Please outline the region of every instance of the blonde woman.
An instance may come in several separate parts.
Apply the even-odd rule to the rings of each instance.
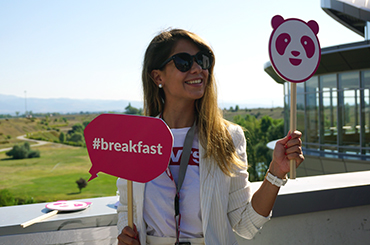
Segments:
[[[255,194],[251,193],[247,170],[246,142],[243,131],[240,127],[224,120],[217,104],[217,91],[213,72],[215,61],[214,55],[208,44],[195,34],[181,29],[174,29],[162,32],[153,39],[146,50],[143,67],[142,78],[144,94],[144,115],[162,118],[174,134],[174,144],[168,169],[160,176],[146,184],[134,183],[134,229],[127,227],[126,198],[126,180],[117,179],[117,187],[121,193],[118,211],[118,244],[196,244],[219,245],[237,244],[234,232],[250,240],[268,220],[280,187],[285,181],[289,168],[289,160],[295,159],[298,166],[304,159],[301,149],[301,132],[295,131],[277,142],[267,177]]]

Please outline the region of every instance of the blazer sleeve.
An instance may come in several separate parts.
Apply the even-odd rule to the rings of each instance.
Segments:
[[[122,231],[124,227],[128,225],[128,215],[127,210],[128,212],[127,205],[127,180],[119,178],[118,178],[116,183],[118,191],[119,191],[119,202],[117,208],[118,218],[117,225],[118,233],[119,235]]]
[[[231,177],[230,184],[228,211],[228,216],[230,224],[234,231],[240,236],[247,239],[252,239],[265,223],[270,220],[271,214],[267,217],[259,215],[253,208],[251,204],[252,194],[250,183],[248,180],[246,147],[246,142],[243,130],[238,126],[234,125],[228,128],[233,139],[236,150],[240,158],[245,164],[245,168],[238,171],[235,175]]]

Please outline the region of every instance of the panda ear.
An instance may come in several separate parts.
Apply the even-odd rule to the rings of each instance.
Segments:
[[[273,29],[275,29],[281,25],[284,21],[284,18],[283,17],[279,15],[275,15],[272,19],[271,22],[271,26],[272,24]]]
[[[316,35],[318,34],[319,30],[319,26],[317,22],[313,20],[310,20],[307,24],[315,34]]]

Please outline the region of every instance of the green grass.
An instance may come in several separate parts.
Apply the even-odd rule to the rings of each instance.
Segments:
[[[31,139],[41,140],[45,141],[54,142],[59,142],[59,132],[53,130],[51,131],[46,131],[30,133],[27,134],[27,137]]]
[[[113,196],[116,192],[116,184],[117,177],[111,176],[103,173],[99,173],[99,177],[88,183],[87,187],[83,188],[81,194],[75,181],[81,178],[88,180],[90,177],[89,170],[91,165],[86,148],[66,146],[58,144],[49,144],[44,146],[33,148],[40,151],[41,157],[39,158],[15,160],[11,160],[6,156],[4,152],[0,152],[0,171],[1,175],[0,182],[0,189],[8,189],[16,199],[26,199],[33,198],[37,203],[42,202],[48,202],[60,200],[68,200],[108,196]]]
[[[60,200],[68,200],[109,196],[115,195],[116,191],[116,183],[117,177],[111,176],[103,173],[99,173],[99,177],[89,182],[86,188],[83,188],[81,194],[75,181],[81,178],[88,179],[90,178],[89,170],[91,165],[86,148],[76,147],[58,144],[48,144],[43,146],[32,148],[40,151],[41,157],[37,158],[16,160],[10,160],[5,154],[5,152],[0,152],[0,190],[7,189],[16,199],[23,200],[27,200],[32,199],[36,202],[48,202]],[[49,131],[45,133],[48,127],[53,128],[57,128],[62,132],[66,132],[71,129],[72,125],[94,119],[98,114],[90,114],[86,115],[61,115],[57,117],[50,117],[48,125],[41,124],[42,118],[27,119],[23,118],[4,119],[0,120],[0,149],[5,148],[12,147],[16,144],[22,144],[24,142],[15,138],[20,135],[35,133],[34,136],[42,137],[52,140],[56,140],[58,133],[54,131]],[[224,111],[224,117],[232,121],[235,115],[240,115],[244,116],[247,114],[260,118],[266,114],[275,119],[283,117],[283,108],[276,108],[268,109],[260,108],[251,110],[241,109],[238,112]],[[58,119],[62,117],[67,118],[67,123],[62,122]]]

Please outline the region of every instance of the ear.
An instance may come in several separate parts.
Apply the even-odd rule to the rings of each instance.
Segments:
[[[316,35],[318,34],[319,30],[319,26],[317,22],[313,20],[310,20],[307,24],[311,29],[314,33]]]
[[[162,71],[158,70],[154,70],[151,72],[151,76],[156,85],[159,86],[159,84],[162,84],[163,87],[164,83],[164,80],[162,78]]]
[[[275,15],[271,20],[271,24],[273,28],[273,29],[277,29],[284,21],[284,18],[283,17],[279,15]]]

